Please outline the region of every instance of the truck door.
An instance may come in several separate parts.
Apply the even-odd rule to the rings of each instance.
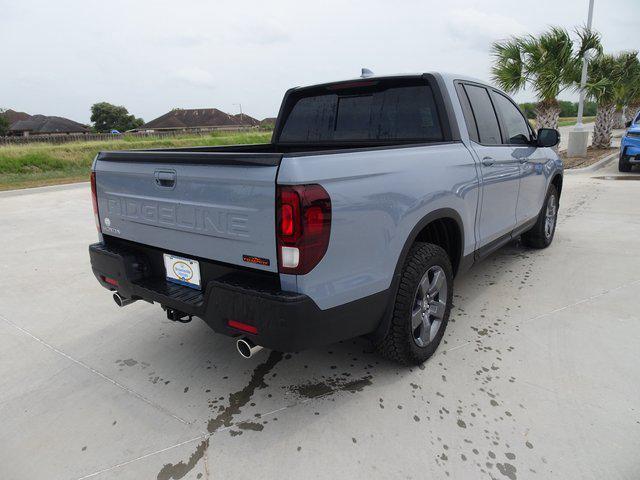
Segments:
[[[520,162],[521,174],[516,214],[516,227],[536,217],[541,209],[546,192],[546,177],[544,173],[544,164],[549,160],[547,149],[537,147],[532,143],[533,133],[525,118],[516,105],[506,96],[496,91],[492,91],[492,98],[501,121],[503,137],[503,143],[510,148],[513,158]]]
[[[476,152],[480,165],[482,191],[478,227],[478,241],[477,248],[491,248],[505,241],[505,237],[514,229],[516,222],[516,211],[520,178],[520,164],[518,159],[513,156],[513,148],[503,144],[498,118],[488,90],[484,86],[466,83],[458,85],[458,92],[463,108],[473,150]]]

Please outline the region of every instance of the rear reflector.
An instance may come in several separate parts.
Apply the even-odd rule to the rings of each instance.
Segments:
[[[118,281],[112,278],[104,276],[102,276],[103,281],[109,284],[117,287],[118,285],[119,287]]]
[[[233,320],[228,320],[228,326],[248,333],[257,334],[258,330],[255,326],[247,324]]]

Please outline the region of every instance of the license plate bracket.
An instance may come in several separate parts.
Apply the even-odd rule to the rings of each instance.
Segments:
[[[166,278],[168,281],[199,290],[201,289],[201,281],[199,261],[166,253],[163,255],[166,274]]]

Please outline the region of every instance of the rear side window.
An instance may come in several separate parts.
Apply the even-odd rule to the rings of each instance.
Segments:
[[[458,83],[456,85],[457,94],[461,104],[465,121],[470,139],[478,143],[479,143],[478,131],[473,112],[466,93],[462,84]]]
[[[292,103],[278,139],[280,143],[340,143],[354,141],[443,141],[443,134],[432,90],[422,79],[411,79],[399,84],[398,80],[386,81],[355,82],[343,88],[338,84],[293,94]]]
[[[472,108],[475,121],[478,131],[478,135],[480,143],[486,145],[498,145],[502,143],[497,117],[487,90],[485,88],[466,84],[464,87],[466,91]]]
[[[508,98],[496,92],[493,96],[497,108],[501,115],[505,130],[506,128],[507,137],[504,142],[506,144],[528,144],[530,141],[530,132],[525,119],[519,110]]]

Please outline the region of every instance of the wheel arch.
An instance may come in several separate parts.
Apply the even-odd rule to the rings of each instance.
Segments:
[[[563,182],[563,178],[562,174],[558,173],[556,173],[552,179],[550,183],[551,184],[555,186],[558,193],[558,197],[562,196],[561,195],[562,188]]]
[[[461,216],[456,210],[449,208],[442,208],[428,213],[415,225],[406,239],[397,261],[389,291],[388,304],[382,319],[377,329],[369,337],[375,343],[384,337],[390,325],[401,275],[409,252],[413,244],[417,241],[425,241],[442,247],[449,256],[452,264],[454,276],[462,269],[465,260],[464,255],[464,227]]]

